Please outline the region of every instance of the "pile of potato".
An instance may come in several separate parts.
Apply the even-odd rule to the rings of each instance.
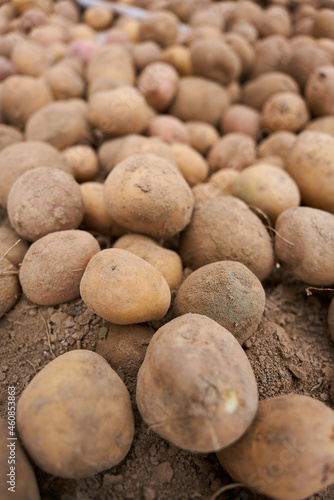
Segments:
[[[213,2],[209,0],[138,0],[118,2],[128,13],[99,5],[82,9],[72,0],[1,0],[0,5],[0,205],[9,215],[0,230],[0,318],[12,308],[22,293],[35,304],[53,306],[81,297],[88,308],[111,324],[108,338],[99,342],[98,353],[86,350],[70,351],[52,361],[36,375],[19,397],[16,428],[27,454],[40,469],[60,477],[83,478],[108,469],[125,459],[134,437],[134,419],[128,390],[116,372],[122,360],[122,342],[148,341],[147,353],[138,373],[136,401],[141,416],[154,432],[182,449],[203,453],[216,452],[221,463],[235,481],[277,500],[302,500],[334,482],[334,411],[316,399],[291,393],[259,402],[255,377],[242,345],[256,331],[265,307],[265,286],[276,266],[282,268],[290,277],[312,286],[330,288],[334,283],[334,8],[330,0],[273,0],[265,7],[251,0]],[[34,477],[22,451],[22,466],[28,470],[17,477],[21,488],[31,491],[31,499],[39,498]],[[334,341],[334,298],[329,308],[328,328]],[[4,469],[5,440],[1,429],[0,464]],[[163,325],[155,332],[147,323],[158,321]],[[132,6],[146,9],[142,18]],[[101,251],[100,241],[109,241]]]

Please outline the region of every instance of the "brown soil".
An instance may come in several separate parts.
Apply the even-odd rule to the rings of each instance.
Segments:
[[[314,397],[334,407],[334,390],[330,388],[333,380],[334,348],[327,326],[328,296],[307,296],[304,286],[282,272],[278,269],[269,282],[265,284],[267,299],[265,314],[256,334],[247,341],[245,349],[256,375],[261,398],[294,392]],[[233,488],[215,497],[216,492],[231,481],[219,464],[214,454],[203,456],[181,451],[160,438],[146,427],[134,405],[135,376],[127,374],[126,367],[119,372],[130,391],[135,412],[136,430],[135,438],[129,454],[119,466],[86,480],[66,480],[54,477],[36,469],[42,500],[121,500],[125,499],[146,500],[188,500],[192,499],[219,500],[256,500],[265,499],[242,488]],[[0,320],[0,348],[1,356],[0,379],[0,415],[6,417],[7,386],[15,385],[18,396],[34,375],[56,356],[73,349],[95,349],[99,338],[105,336],[108,329],[108,323],[87,310],[81,299],[55,307],[37,307],[22,296],[14,308]],[[334,499],[334,486],[310,498],[320,500]]]

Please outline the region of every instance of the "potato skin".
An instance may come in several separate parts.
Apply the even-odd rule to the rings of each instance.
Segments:
[[[234,481],[242,483],[258,493],[263,494],[277,500],[302,500],[323,489],[334,481],[334,473],[332,465],[334,458],[334,446],[332,437],[334,425],[334,411],[321,402],[305,395],[290,394],[275,397],[260,401],[257,415],[249,428],[239,441],[217,453],[218,459]]]
[[[190,186],[192,186],[204,181],[207,179],[209,172],[209,168],[207,162],[200,153],[190,146],[186,144],[175,142],[171,147],[174,153],[177,166],[180,171]]]
[[[14,266],[19,267],[22,261],[25,254],[29,247],[28,243],[18,235],[15,231],[8,227],[2,226],[4,227],[0,227],[0,257],[5,256]]]
[[[187,121],[186,126],[190,135],[190,145],[204,156],[207,154],[210,149],[219,139],[219,135],[215,127],[207,123],[198,121]]]
[[[103,200],[104,187],[102,183],[96,182],[85,182],[80,185],[80,187],[84,205],[84,216],[82,224],[84,228],[91,231],[96,231],[108,235],[112,234],[114,223],[106,209]]]
[[[177,292],[173,306],[174,317],[189,313],[195,313],[208,316],[232,333],[241,345],[254,333],[261,319],[265,305],[265,292],[260,282],[248,268],[239,262],[227,261],[220,261],[203,266],[192,273],[184,280]]]
[[[145,67],[145,68],[138,77],[137,85],[139,90],[149,104],[156,110],[160,112],[164,111],[169,107],[175,96],[178,88],[179,75],[173,66],[164,62],[154,62]]]
[[[269,71],[260,75],[256,78],[245,83],[242,93],[242,102],[247,105],[261,111],[266,100],[274,94],[278,92],[282,92],[286,91],[299,93],[299,88],[297,82],[290,76],[282,72],[273,72]]]
[[[163,438],[184,449],[197,452],[207,453],[228,445],[240,437],[250,424],[255,415],[258,403],[257,386],[253,372],[245,353],[231,333],[208,317],[195,314],[186,314],[167,323],[156,332],[150,343],[143,363],[138,373],[136,399],[138,408],[146,423]]]
[[[173,13],[166,11],[152,12],[147,18],[141,20],[139,28],[139,33],[141,41],[153,41],[164,47],[171,45],[176,41],[178,28],[177,29],[178,19]]]
[[[308,105],[313,115],[317,116],[334,114],[334,66],[320,66],[310,75],[307,81],[305,89],[305,94]]]
[[[248,135],[240,132],[236,132],[227,134],[220,138],[212,147],[208,155],[209,168],[214,172],[221,169],[232,169],[241,170],[254,162],[256,155],[256,144],[254,139]]]
[[[108,321],[117,324],[130,324],[158,320],[165,315],[169,307],[171,298],[169,286],[162,274],[153,266],[136,255],[123,249],[113,248],[98,252],[90,261],[83,275],[80,285],[80,294],[87,306],[96,313]]]
[[[266,138],[260,142],[257,149],[257,153],[261,158],[267,156],[279,156],[285,159],[295,143],[297,139],[297,135],[292,132],[286,131],[276,131],[271,134]]]
[[[75,350],[64,354],[53,360],[36,375],[22,393],[17,406],[17,429],[26,449],[33,460],[42,470],[54,475],[67,478],[81,478],[93,475],[116,465],[125,457],[132,443],[134,432],[134,423],[129,394],[124,384],[118,376],[101,356],[89,350]]]
[[[18,271],[16,267],[6,258],[2,257],[0,261],[0,318],[15,305],[19,297],[21,290],[18,278]]]
[[[275,228],[278,234],[275,237],[275,250],[278,258],[295,278],[312,285],[319,286],[330,286],[334,284],[334,262],[332,257],[334,250],[334,215],[324,211],[308,207],[297,207],[288,209],[281,213],[276,222]]]
[[[268,98],[268,99],[264,104],[262,111],[262,122],[264,130],[269,133],[280,130],[284,130],[293,132],[297,132],[305,126],[309,120],[310,116],[308,110],[305,100],[299,95],[293,92],[279,92]]]
[[[0,123],[0,152],[6,147],[15,143],[23,141],[23,135],[17,128],[7,125]]]

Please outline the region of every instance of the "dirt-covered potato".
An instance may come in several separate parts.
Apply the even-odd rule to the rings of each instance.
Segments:
[[[297,135],[292,132],[286,131],[276,131],[271,134],[266,138],[262,140],[258,146],[257,151],[258,155],[262,158],[268,156],[278,156],[284,159],[286,158],[292,147],[295,143],[297,139]]]
[[[208,180],[208,184],[211,184],[219,188],[221,192],[221,194],[226,195],[233,195],[233,187],[235,179],[239,175],[239,171],[235,169],[231,168],[224,168],[215,172],[210,176]]]
[[[138,78],[137,85],[140,92],[145,98],[149,105],[159,112],[165,111],[171,104],[176,94],[178,87],[179,77],[177,72],[173,66],[164,62],[153,62],[144,68]]]
[[[130,324],[158,320],[165,316],[170,304],[171,298],[170,288],[166,280],[159,270],[141,258],[128,251],[117,248],[111,248],[97,253],[90,261],[83,275],[80,286],[80,294],[87,307],[106,320],[116,324]]]
[[[333,433],[334,421],[334,414],[333,410],[321,402],[308,396],[297,394],[287,394],[260,401],[257,414],[253,422],[244,435],[236,443],[218,452],[217,456],[220,462],[235,482],[242,483],[252,490],[276,500],[302,500],[316,493],[334,481],[334,473],[331,465],[334,459]]]
[[[29,247],[28,243],[17,234],[12,228],[3,226],[0,229],[0,258],[5,257],[15,266],[18,267],[21,263],[25,254]]]
[[[18,299],[20,294],[21,290],[18,278],[18,271],[16,267],[5,257],[1,255],[0,264],[0,318],[10,309],[14,306]]]
[[[84,206],[79,184],[74,180],[73,176],[61,170],[50,167],[39,167],[26,172],[17,179],[10,189],[7,204],[8,216],[12,226],[19,235],[28,241],[34,241],[52,232],[69,229],[77,229],[81,224],[84,214]]]
[[[182,279],[182,272],[183,268],[181,259],[177,253],[158,244],[155,240],[143,235],[133,233],[125,235],[118,239],[113,246],[115,248],[126,250],[136,255],[146,261],[159,270],[166,280],[169,286],[172,291],[177,289]]]
[[[323,116],[310,121],[306,126],[304,130],[306,130],[320,132],[328,134],[334,136],[334,113],[333,115]]]
[[[102,45],[89,60],[86,67],[85,74],[88,85],[94,80],[96,80],[102,77],[111,77],[120,79],[131,85],[133,85],[135,81],[135,71],[133,61],[130,53],[123,45],[114,43],[109,45]]]
[[[109,235],[113,234],[114,222],[105,207],[103,197],[104,187],[102,183],[96,182],[83,182],[80,186],[84,207],[84,217],[82,223],[84,228],[90,231],[95,231],[104,234]]]
[[[187,128],[190,135],[190,145],[198,151],[203,155],[206,155],[210,149],[219,139],[219,135],[215,127],[207,123],[198,121],[189,121],[185,124]]]
[[[219,139],[213,146],[209,152],[208,159],[210,170],[214,172],[217,170],[228,168],[229,169],[241,170],[253,163],[256,157],[256,144],[254,139],[248,135],[240,132],[227,134]]]
[[[200,203],[195,207],[190,224],[182,234],[180,240],[180,252],[184,265],[193,269],[197,269],[209,263],[225,260],[231,260],[240,262],[250,269],[257,277],[261,281],[268,277],[273,268],[274,261],[273,250],[270,237],[261,221],[247,206],[244,202],[231,196],[222,196]]]
[[[15,387],[10,386],[8,389],[8,399],[12,404],[8,403],[8,420],[0,419],[0,472],[3,479],[0,484],[0,496],[2,500],[11,500],[14,498],[18,500],[40,500],[40,496],[34,471],[14,432],[15,424]],[[10,438],[8,425],[13,424],[13,438],[11,441]]]
[[[247,105],[261,111],[264,104],[269,97],[279,92],[299,92],[299,88],[297,82],[289,75],[285,73],[268,71],[249,81],[245,82],[242,91],[242,102]]]
[[[123,139],[116,152],[114,158],[111,152],[112,145],[112,141],[108,141],[101,146],[99,153],[100,160],[103,164],[104,168],[109,171],[116,165],[128,157],[134,154],[144,153],[151,153],[161,157],[173,164],[175,164],[175,157],[170,145],[165,143],[160,137],[147,137],[134,134],[130,134]]]
[[[260,116],[259,112],[252,108],[243,104],[233,104],[227,108],[222,117],[221,124],[221,128],[223,135],[230,133],[243,133],[257,140],[260,134]]]
[[[258,278],[245,266],[239,262],[227,261],[220,261],[203,266],[192,273],[184,280],[177,292],[173,306],[174,317],[189,313],[195,313],[207,316],[215,321],[232,333],[241,345],[254,333],[261,319],[265,305],[265,292]]]
[[[0,152],[6,147],[21,141],[23,140],[23,136],[21,132],[16,128],[5,124],[0,124]]]
[[[75,179],[79,182],[84,182],[91,181],[98,173],[98,158],[96,153],[93,148],[87,145],[77,145],[69,147],[62,152],[62,157],[71,170]]]
[[[35,464],[43,470],[56,476],[71,478],[88,477],[115,466],[126,456],[132,443],[134,432],[134,420],[128,391],[120,378],[103,357],[89,350],[75,350],[59,356],[42,369],[31,381],[20,396],[17,407],[17,429],[25,448]]]
[[[178,72],[179,76],[188,76],[193,74],[193,70],[191,61],[191,57],[189,48],[181,45],[171,45],[164,49],[161,55],[161,60],[170,64],[174,66]]]
[[[8,194],[13,184],[19,176],[32,169],[42,166],[47,166],[60,169],[65,171],[70,172],[69,168],[64,162],[58,150],[51,145],[40,141],[23,141],[11,145],[3,149],[0,154],[0,205],[6,209]]]
[[[224,111],[229,106],[229,97],[225,88],[217,83],[200,77],[191,76],[182,78],[179,83],[179,87],[174,101],[169,111],[169,113],[184,121],[189,121],[193,120],[206,122],[216,126]],[[201,95],[201,99],[197,98]]]
[[[165,142],[169,144],[175,142],[189,144],[190,140],[190,135],[184,123],[179,119],[177,117],[165,114],[163,114],[152,118],[148,126],[147,132],[150,137],[158,137],[162,138]]]
[[[287,158],[286,166],[286,170],[296,182],[299,188],[303,202],[307,205],[334,213],[334,184],[332,181],[334,173],[334,166],[333,162],[334,152],[334,138],[330,135],[319,132],[311,131],[305,131],[299,135]]]
[[[201,182],[204,182],[208,176],[209,172],[208,164],[201,154],[190,146],[186,144],[176,142],[170,145],[175,157],[176,164],[178,168],[190,186],[192,186]]]
[[[43,79],[25,75],[13,75],[5,80],[2,87],[2,111],[7,122],[19,128],[23,128],[30,116],[40,109],[49,104],[54,100],[52,93],[49,87]]]
[[[143,418],[152,430],[178,447],[195,452],[207,453],[225,447],[239,438],[253,421],[258,405],[257,387],[253,372],[245,353],[233,335],[220,325],[206,316],[195,314],[186,314],[167,323],[155,333],[148,347],[144,361],[138,373],[136,399],[138,408]]]
[[[262,112],[262,124],[265,131],[270,133],[275,131],[282,130],[296,132],[303,128],[309,120],[310,116],[305,100],[299,95],[293,92],[279,92],[268,98],[263,107]]]
[[[119,370],[123,373],[129,376],[136,376],[139,369],[144,359],[147,347],[154,333],[153,329],[143,324],[125,325],[121,325],[109,324],[108,331],[106,338],[98,340],[96,348],[96,352],[105,358],[114,370]]]
[[[300,203],[300,193],[297,185],[290,175],[281,168],[268,164],[259,164],[250,166],[243,170],[236,178],[233,185],[233,195],[242,200],[249,205],[260,209],[268,216],[271,222],[275,222],[280,213],[289,208],[298,206]]]
[[[142,233],[155,238],[168,238],[182,231],[190,221],[193,207],[193,197],[190,187],[174,165],[162,158],[152,154],[137,154],[127,158],[117,165],[110,173],[105,182],[104,199],[106,207],[112,218],[120,225],[134,232]]]
[[[310,75],[306,83],[305,92],[307,103],[314,116],[334,114],[334,67],[332,66],[320,66]]]
[[[83,78],[74,70],[69,65],[62,63],[58,63],[51,67],[44,75],[46,81],[53,93],[56,99],[63,100],[74,98],[79,98],[83,96],[85,89],[85,84]]]
[[[100,249],[99,245],[95,238],[88,232],[79,230],[65,230],[49,234],[34,242],[26,253],[20,268],[19,278],[24,294],[33,302],[40,305],[55,305],[72,300],[80,295],[79,287],[82,276],[89,261]]]
[[[330,286],[334,284],[334,262],[332,257],[334,250],[334,215],[324,211],[308,207],[299,207],[295,208],[291,208],[281,213],[276,222],[275,250],[278,259],[291,274],[295,278],[309,284],[317,286]]]
[[[164,11],[157,12],[153,12],[147,17],[141,20],[139,31],[141,41],[153,41],[164,47],[171,45],[176,41],[178,29],[178,18],[172,12]]]

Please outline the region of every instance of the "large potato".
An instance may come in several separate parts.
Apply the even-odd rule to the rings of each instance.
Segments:
[[[334,138],[330,135],[319,132],[311,131],[306,131],[301,133],[291,150],[287,158],[286,166],[286,170],[296,182],[299,188],[303,202],[307,205],[334,213],[334,184],[332,181],[334,173]]]
[[[282,263],[292,276],[306,283],[317,286],[330,286],[334,284],[334,261],[332,257],[334,250],[334,215],[324,211],[308,207],[298,207],[296,208],[291,208],[281,213],[276,222],[275,227],[277,231],[275,238],[275,248],[278,260]]]
[[[117,165],[110,173],[105,182],[104,200],[108,211],[113,219],[119,224],[129,230],[157,238],[167,238],[181,232],[190,221],[193,207],[193,196],[190,188],[185,180],[175,167],[166,160],[153,154],[137,154],[127,158]]]
[[[0,318],[15,305],[19,297],[20,291],[21,291],[18,278],[18,271],[16,267],[5,257],[1,256],[0,265]]]
[[[178,316],[188,313],[195,313],[208,316],[224,327],[236,337],[241,345],[255,332],[263,313],[265,305],[265,292],[259,280],[249,269],[239,262],[227,261],[219,261],[201,267],[189,275],[181,285],[177,292],[173,307],[173,315]]]
[[[116,324],[128,324],[159,320],[165,315],[169,307],[171,298],[170,290],[167,281],[158,269],[131,252],[117,248],[99,251],[90,261],[83,275],[80,285],[80,293],[87,307],[106,320]]]
[[[32,244],[26,254],[21,265],[19,277],[23,291],[30,301],[43,305],[55,305],[72,300],[80,295],[79,287],[82,276],[89,261],[100,249],[99,245],[95,238],[87,232],[78,230],[66,230],[52,233],[40,239]]]
[[[150,428],[175,445],[187,450],[206,453],[223,448],[236,440],[243,434],[254,418],[258,403],[256,381],[247,357],[237,341],[230,332],[208,317],[195,314],[187,314],[169,322],[157,331],[150,342],[144,361],[138,373],[136,398],[138,408],[143,418]]]
[[[256,492],[277,500],[302,500],[309,497],[334,482],[334,473],[332,465],[334,460],[333,430],[334,426],[334,411],[321,402],[308,396],[296,394],[288,394],[260,401],[257,415],[252,424],[240,440],[231,446],[222,450],[217,453],[219,461],[234,480],[245,485]]]
[[[240,132],[230,133],[225,135],[215,142],[208,155],[208,161],[211,171],[214,171],[227,168],[228,169],[234,168],[232,169],[240,170],[252,164],[256,157],[256,144],[254,138],[246,134]]]
[[[231,196],[222,196],[201,203],[196,206],[190,223],[181,236],[180,243],[180,254],[185,266],[195,269],[213,262],[225,260],[231,260],[240,262],[250,269],[261,281],[268,277],[272,270],[274,262],[273,251],[270,237],[261,221],[242,201]]]
[[[43,470],[56,476],[71,478],[78,478],[91,476],[116,465],[126,456],[132,443],[134,432],[134,423],[129,394],[121,379],[101,356],[89,350],[75,350],[64,354],[53,360],[36,375],[22,393],[17,406],[17,429],[27,451],[34,462]]]

